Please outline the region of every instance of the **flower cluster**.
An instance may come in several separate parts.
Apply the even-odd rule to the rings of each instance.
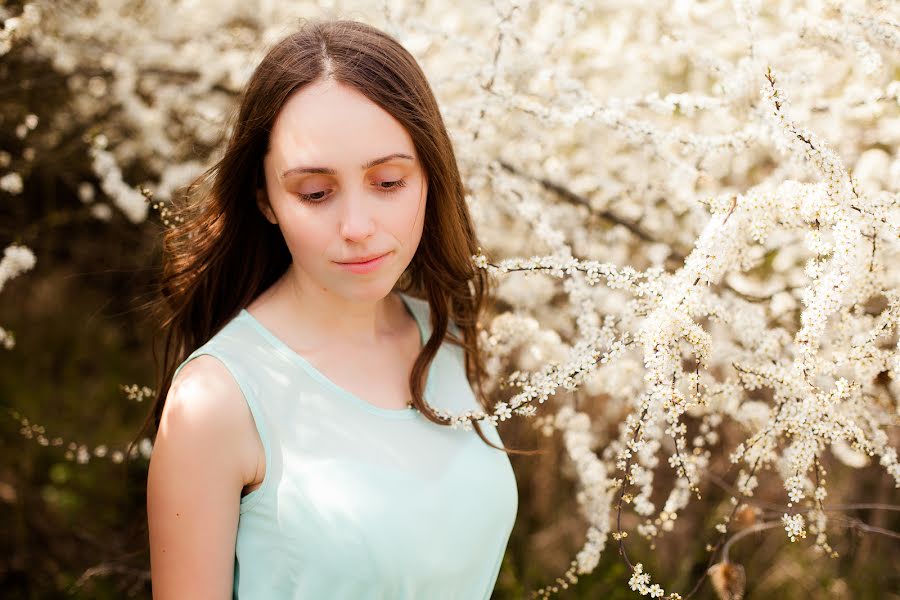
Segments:
[[[7,54],[12,48],[15,43],[22,39],[26,38],[40,25],[41,19],[41,13],[35,2],[24,4],[21,14],[14,16],[8,15],[8,10],[4,7],[0,8],[0,18],[3,22],[3,27],[0,31],[0,56]]]
[[[34,254],[30,249],[24,246],[12,244],[8,246],[4,251],[3,257],[0,261],[0,292],[7,281],[33,268],[36,262]],[[0,327],[0,342],[6,350],[11,350],[15,345],[15,338],[12,332]]]
[[[629,587],[633,590],[638,592],[651,598],[663,598],[664,596],[670,600],[681,600],[681,596],[676,593],[671,593],[666,595],[664,590],[657,584],[651,584],[650,575],[643,571],[643,567],[641,563],[636,563],[633,568],[631,577],[629,581]]]
[[[806,537],[805,520],[801,514],[788,515],[786,512],[782,517],[782,521],[785,529],[792,543],[798,539]]]
[[[138,386],[136,383],[131,385],[123,385],[119,387],[125,392],[127,398],[132,401],[141,402],[145,399],[153,398],[155,393],[152,389],[146,386]]]
[[[107,458],[112,462],[117,464],[122,463],[127,455],[131,458],[142,457],[148,460],[152,452],[153,442],[148,438],[142,438],[137,445],[131,446],[129,451],[117,449],[110,450],[106,444],[99,444],[92,447],[87,444],[72,441],[67,442],[61,437],[57,436],[49,437],[44,426],[31,422],[17,411],[10,411],[10,416],[19,423],[20,427],[19,433],[27,439],[33,439],[41,446],[65,448],[64,455],[65,459],[80,464],[88,464],[92,457],[101,458]]]

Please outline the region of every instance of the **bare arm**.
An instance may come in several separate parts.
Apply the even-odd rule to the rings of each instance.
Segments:
[[[218,599],[231,598],[236,537],[242,488],[254,478],[258,464],[257,447],[253,442],[258,439],[250,411],[237,384],[228,371],[217,359],[204,355],[192,360],[180,371],[168,394],[150,461],[147,488],[147,502],[153,598],[159,600],[179,598]]]

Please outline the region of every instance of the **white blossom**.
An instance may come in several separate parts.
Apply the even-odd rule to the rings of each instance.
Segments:
[[[14,195],[20,194],[23,190],[23,181],[21,175],[15,172],[12,172],[0,177],[0,189]]]
[[[563,582],[596,569],[610,536],[622,543],[629,532],[612,529],[619,496],[639,534],[651,539],[678,529],[681,515],[700,495],[714,455],[729,457],[736,498],[778,491],[777,501],[792,505],[781,519],[791,541],[809,536],[826,549],[824,512],[807,512],[830,496],[820,463],[828,450],[848,469],[877,464],[900,487],[900,464],[892,439],[900,374],[900,271],[896,267],[900,229],[900,84],[892,79],[900,65],[896,10],[863,8],[860,2],[763,3],[756,0],[621,3],[523,2],[385,3],[378,5],[339,0],[332,4],[396,35],[421,63],[438,99],[454,148],[481,246],[471,262],[497,280],[496,303],[480,329],[490,406],[457,414],[436,410],[454,429],[471,430],[473,419],[498,424],[523,416],[548,438],[558,431],[576,480],[576,500],[587,534]],[[110,222],[115,208],[134,224],[144,221],[153,207],[168,226],[167,201],[220,153],[225,119],[264,48],[284,35],[284,23],[319,14],[315,3],[243,2],[137,3],[130,13],[115,3],[98,3],[89,17],[47,0],[26,3],[21,15],[3,14],[0,54],[24,44],[65,79],[72,101],[57,116],[29,107],[9,121],[10,134],[38,149],[42,134],[72,122],[93,133],[89,152],[94,176],[78,175],[78,195],[95,218]],[[39,152],[0,151],[0,189],[18,195]],[[35,264],[29,251],[8,249],[0,268],[0,284]],[[628,581],[631,589],[653,598],[666,595],[637,561]],[[124,451],[72,443],[72,460],[103,456],[122,463]],[[730,522],[724,517],[695,535],[728,535]],[[602,398],[602,413],[588,412],[579,402]],[[135,402],[149,394],[135,385],[124,391]],[[145,439],[132,453],[149,456],[153,445]],[[129,181],[135,165],[148,181]],[[25,435],[51,440],[28,424]],[[156,204],[149,204],[140,189],[152,190]]]

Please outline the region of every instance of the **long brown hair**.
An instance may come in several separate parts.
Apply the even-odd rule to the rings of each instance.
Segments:
[[[403,124],[412,139],[429,183],[423,236],[412,261],[397,283],[396,289],[429,302],[432,333],[415,361],[409,381],[414,407],[435,424],[450,425],[423,401],[424,377],[444,338],[464,348],[466,374],[480,405],[491,415],[484,389],[484,369],[478,333],[478,320],[489,294],[490,280],[484,271],[475,267],[471,257],[479,250],[455,156],[432,89],[414,57],[388,34],[363,23],[344,20],[310,21],[271,48],[252,74],[243,93],[223,157],[188,187],[184,206],[177,208],[163,240],[163,261],[158,298],[152,305],[153,322],[160,324],[153,347],[158,369],[156,399],[142,431],[152,425],[158,427],[174,371],[185,359],[285,272],[292,258],[282,237],[263,216],[254,200],[261,182],[262,162],[268,148],[270,132],[280,109],[294,92],[319,79],[330,79],[356,89]],[[480,438],[493,448],[516,454],[532,454],[536,452],[497,447],[487,439],[477,421],[471,422]],[[459,327],[462,337],[447,333],[450,318]],[[162,338],[162,361],[156,352]]]

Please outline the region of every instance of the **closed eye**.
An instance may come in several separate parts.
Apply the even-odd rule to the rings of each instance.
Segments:
[[[383,193],[393,193],[407,185],[405,179],[398,179],[400,180],[377,182],[373,186]],[[299,193],[296,195],[303,201],[312,204],[318,204],[324,202],[326,195],[329,191],[328,189],[307,194]]]
[[[324,190],[309,194],[297,193],[298,196],[302,201],[314,204],[319,203],[325,198],[322,195],[327,193],[328,190]]]
[[[381,182],[377,184],[379,188],[386,192],[392,192],[397,190],[405,186],[407,182],[403,179],[393,181],[389,181]]]

